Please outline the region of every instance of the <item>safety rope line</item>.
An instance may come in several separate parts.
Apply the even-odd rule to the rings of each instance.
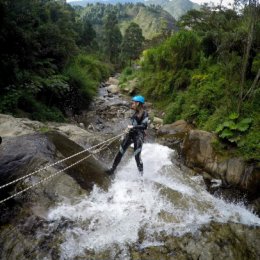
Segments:
[[[12,198],[13,198],[27,191],[32,188],[37,186],[46,181],[54,177],[60,173],[70,168],[86,159],[92,155],[91,153],[90,155],[89,155],[85,157],[73,164],[53,174],[47,177],[46,177],[40,181],[20,191],[10,196],[5,199],[1,200],[0,203],[1,204]]]
[[[54,177],[60,173],[65,171],[70,168],[92,156],[94,154],[89,154],[89,155],[72,164],[61,170],[47,177],[46,177],[40,181],[18,192],[0,201],[0,205],[1,204],[31,189]],[[103,142],[98,145],[93,146],[92,148],[96,147],[102,144],[103,146],[104,147],[105,147],[104,144],[110,141],[111,143],[124,134],[126,133],[123,133],[115,137],[109,139]],[[94,149],[93,153],[97,153],[104,149],[99,148],[95,150]],[[75,156],[77,155],[73,155],[73,156],[66,158],[66,160]],[[49,165],[47,168],[54,165],[58,163],[55,163],[55,164]],[[46,169],[46,167],[43,168],[39,170],[42,170]],[[59,162],[65,161],[64,160],[64,159],[60,161]],[[27,175],[27,177],[31,176],[32,174],[31,175]],[[38,171],[37,171],[33,173],[40,172]],[[90,149],[89,147],[88,151]],[[86,151],[88,150],[83,150]],[[79,154],[82,152],[78,153]]]
[[[120,134],[107,140],[96,145],[84,150],[73,155],[56,162],[52,164],[48,165],[33,172],[17,179],[1,186],[0,185],[0,190],[17,182],[33,175],[49,168],[50,167],[54,166],[65,161],[83,153],[87,151],[89,151],[95,148],[111,141],[112,142],[119,138],[120,137],[126,133],[121,133],[123,134]]]

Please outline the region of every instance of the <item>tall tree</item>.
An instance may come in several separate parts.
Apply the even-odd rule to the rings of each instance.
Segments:
[[[123,56],[127,58],[129,61],[129,62],[131,66],[131,61],[138,58],[142,50],[143,42],[144,42],[144,38],[142,34],[142,30],[139,26],[139,25],[133,22],[132,21],[126,30],[123,40],[122,45],[122,52]]]
[[[91,46],[93,42],[96,37],[96,31],[94,30],[92,25],[90,21],[86,19],[82,19],[84,20],[79,23],[78,22],[79,32],[79,44],[83,46]]]
[[[118,20],[115,13],[111,12],[105,17],[104,22],[104,49],[109,61],[115,64],[117,64],[119,60],[120,48],[122,40],[122,35],[119,28],[118,24]]]
[[[259,1],[257,0],[248,0],[250,1],[242,0],[237,0],[235,1],[236,5],[237,5],[241,4],[245,6],[244,11],[244,15],[246,19],[247,17],[247,38],[245,42],[244,52],[242,64],[241,77],[239,95],[239,100],[237,109],[238,113],[240,112],[243,101],[248,94],[246,93],[245,92],[245,83],[246,77],[248,70],[250,57],[252,46],[253,41],[255,36],[255,30],[257,22],[259,23]],[[259,70],[257,74],[255,80],[258,81],[259,77]],[[253,84],[253,86],[255,85],[257,84]]]

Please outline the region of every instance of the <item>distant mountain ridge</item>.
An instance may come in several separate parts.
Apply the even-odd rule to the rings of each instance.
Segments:
[[[134,3],[132,4],[139,3],[143,3],[146,1],[142,0],[82,0],[78,1],[75,1],[67,2],[73,6],[80,6],[84,7],[88,4],[90,3],[91,4],[99,3],[106,4],[115,4],[122,3],[120,4],[129,3]]]
[[[177,20],[184,14],[188,11],[192,9],[199,9],[200,7],[201,6],[189,0],[82,0],[80,1],[76,1],[70,2],[71,5],[76,6],[78,5],[84,7],[88,4],[93,3],[114,4],[112,5],[120,3],[122,4],[127,3],[131,3],[135,4],[138,3],[142,3],[148,6],[151,5],[158,5],[162,7],[163,9],[169,13]]]
[[[146,0],[144,3],[147,5],[160,5],[163,9],[169,13],[177,20],[183,15],[192,9],[199,9],[200,7],[201,6],[197,4],[192,2],[189,0]]]
[[[138,24],[142,30],[143,36],[149,40],[161,35],[164,33],[169,33],[177,30],[176,21],[169,13],[165,11],[159,6],[147,6],[141,3],[134,4],[130,3],[124,4],[119,3],[115,5],[109,4],[99,3],[94,4],[89,4],[80,11],[80,15],[82,19],[85,19],[91,22],[98,34],[102,33],[102,26],[104,17],[111,11],[115,12],[117,17],[120,30],[123,35],[130,22],[134,22]]]

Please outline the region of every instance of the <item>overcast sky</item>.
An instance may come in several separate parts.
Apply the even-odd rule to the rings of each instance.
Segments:
[[[220,3],[220,0],[191,0],[192,2],[200,4],[207,3],[214,3],[214,5],[216,5]],[[223,5],[227,6],[229,4],[233,4],[234,0],[223,0]],[[80,0],[67,0],[67,2],[78,1]]]
[[[212,2],[213,3],[216,5],[220,3],[220,0],[210,0],[212,1],[208,0],[191,0],[191,1],[199,4],[208,3]],[[233,4],[234,2],[234,0],[223,0],[222,4],[227,6],[229,4]]]

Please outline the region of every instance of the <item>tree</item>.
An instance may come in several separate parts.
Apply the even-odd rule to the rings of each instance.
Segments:
[[[119,29],[118,25],[118,21],[115,12],[111,12],[105,17],[104,22],[104,49],[109,61],[115,64],[117,64],[119,59],[120,49],[121,44],[122,40],[122,35]]]
[[[245,13],[245,18],[247,18],[247,36],[242,63],[241,77],[239,93],[239,100],[237,109],[238,113],[240,112],[242,104],[244,100],[248,95],[248,90],[245,94],[245,82],[247,74],[248,74],[250,57],[251,56],[251,52],[253,41],[255,37],[255,33],[257,20],[259,24],[259,4],[258,0],[251,0],[247,1],[243,0],[239,1],[240,0],[236,0],[235,2],[237,6],[238,5],[240,4],[245,5],[244,11]],[[256,77],[252,86],[256,86],[259,79],[259,69]],[[252,63],[252,58],[251,60],[251,65]]]
[[[91,45],[93,41],[96,37],[96,33],[92,26],[91,22],[86,19],[83,19],[83,21],[79,23],[79,37],[80,35],[79,43],[84,46],[91,46]]]
[[[144,38],[142,34],[142,30],[139,26],[139,25],[133,22],[132,21],[126,30],[123,40],[122,47],[122,53],[129,61],[131,66],[131,61],[138,58],[142,50],[142,46],[145,39]]]

